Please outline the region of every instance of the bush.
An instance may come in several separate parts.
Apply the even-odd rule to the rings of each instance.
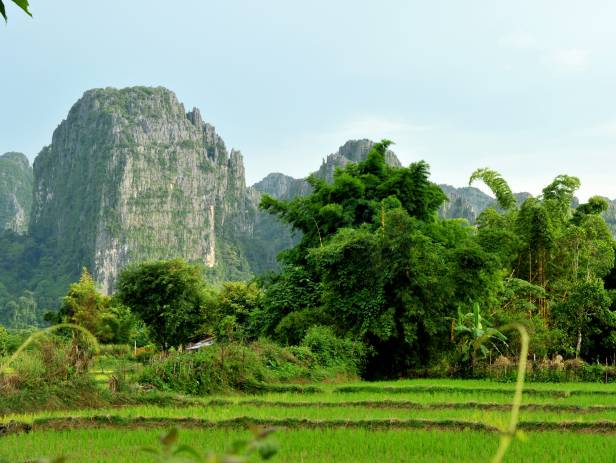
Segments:
[[[0,340],[0,344],[4,344],[5,353],[4,355],[12,354],[14,352],[22,345],[30,335],[36,331],[35,329],[9,330],[4,329],[4,334],[0,333],[0,339],[5,338],[4,339],[4,343]]]
[[[243,390],[249,383],[267,381],[268,377],[256,354],[245,346],[233,344],[225,346],[220,345],[212,348],[204,348],[196,352],[177,352],[166,354],[159,354],[153,357],[150,363],[144,370],[139,380],[140,384],[150,384],[159,389],[180,392],[188,394],[203,395],[235,389]]]
[[[305,337],[307,345],[291,347],[282,347],[271,341],[262,339],[247,345],[237,343],[219,344],[204,348],[196,352],[177,352],[155,355],[140,376],[139,383],[151,385],[161,390],[174,391],[188,394],[203,395],[234,390],[245,391],[263,390],[263,383],[302,383],[310,381],[330,381],[357,377],[357,365],[363,357],[363,348],[352,341],[337,338],[328,330],[321,327]],[[318,352],[312,351],[309,345],[314,347]]]
[[[329,327],[321,326],[314,326],[308,330],[300,345],[310,350],[313,354],[320,365],[327,367],[338,367],[350,374],[357,375],[363,366],[366,358],[366,348],[362,343],[343,338],[338,338]]]
[[[55,337],[42,339],[29,346],[10,367],[9,372],[0,376],[0,414],[15,411],[64,408],[72,406],[91,406],[102,402],[101,393],[93,378],[87,371],[92,359],[92,353],[70,341]]]
[[[322,309],[309,308],[290,313],[279,322],[274,331],[277,339],[286,344],[291,345],[296,345],[300,343],[310,328],[323,323],[324,314]]]
[[[310,374],[309,370],[312,365],[297,358],[289,348],[284,348],[273,342],[268,340],[262,339],[251,344],[250,348],[255,352],[259,360],[268,373],[270,381],[283,382],[304,381],[310,379]]]
[[[606,366],[599,364],[588,364],[580,359],[570,359],[563,362],[560,356],[556,356],[554,360],[550,361],[546,359],[536,362],[529,361],[527,365],[526,382],[550,382],[554,383],[569,382],[616,382],[616,368],[611,366]],[[517,374],[517,364],[512,363],[508,364],[495,364],[484,366],[484,369],[477,369],[477,377],[482,377],[507,382],[515,382]]]
[[[12,365],[12,372],[3,377],[0,384],[5,386],[9,385],[17,389],[39,389],[51,384],[55,385],[67,382],[79,376],[85,376],[92,359],[91,353],[75,344],[58,338],[46,338],[34,343],[32,347],[21,354],[18,360]]]

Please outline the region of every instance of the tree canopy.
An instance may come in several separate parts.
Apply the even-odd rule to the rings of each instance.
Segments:
[[[441,189],[429,180],[429,166],[423,161],[404,167],[388,166],[384,155],[390,142],[385,140],[373,147],[365,161],[337,170],[331,185],[314,177],[309,180],[314,189],[313,194],[285,202],[265,196],[261,206],[304,233],[301,242],[281,257],[286,266],[276,283],[285,281],[286,304],[280,302],[281,292],[266,289],[265,316],[271,334],[292,331],[290,325],[301,331],[314,324],[327,324],[335,327],[337,334],[362,339],[372,350],[371,371],[376,375],[393,376],[414,367],[429,364],[448,341],[448,318],[454,316],[458,306],[489,299],[494,291],[494,272],[498,271],[496,260],[483,250],[476,240],[472,229],[458,221],[438,221],[437,209],[447,199]],[[293,298],[291,294],[301,292],[308,284],[314,295],[301,299]]]
[[[121,303],[129,307],[150,329],[152,339],[163,348],[176,347],[188,342],[203,332],[205,324],[208,320],[207,306],[208,296],[199,268],[179,259],[172,260],[149,261],[129,266],[122,271],[118,280],[116,296]]]

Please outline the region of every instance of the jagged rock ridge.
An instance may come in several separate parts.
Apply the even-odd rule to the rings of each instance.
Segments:
[[[336,168],[341,168],[351,163],[357,163],[366,159],[367,155],[374,144],[372,140],[364,139],[359,140],[351,140],[342,145],[337,152],[329,155],[323,161],[319,169],[314,175],[329,182],[333,182],[333,175],[335,172]],[[400,167],[401,163],[395,154],[390,150],[386,150],[385,159],[387,163],[395,167]]]
[[[356,163],[365,160],[370,150],[375,144],[372,140],[365,139],[359,140],[350,140],[340,147],[337,152],[328,155],[318,170],[312,174],[312,175],[332,183],[334,173],[337,168],[342,168],[351,163]],[[266,193],[278,199],[287,200],[295,197],[309,194],[312,190],[306,179],[297,179],[287,175],[279,173],[272,173],[252,186],[261,193]],[[393,166],[400,167],[401,163],[394,153],[390,150],[386,151],[386,162]]]

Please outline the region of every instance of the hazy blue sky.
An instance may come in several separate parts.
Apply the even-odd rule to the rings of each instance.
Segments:
[[[462,186],[475,168],[487,166],[500,170],[515,190],[537,192],[560,172],[581,177],[581,198],[597,193],[616,198],[616,26],[616,2],[463,0],[399,1],[187,0],[180,2],[149,0],[113,0],[105,2],[78,0],[31,0],[32,20],[9,4],[9,24],[0,26],[0,151],[24,151],[32,160],[77,99],[89,88],[109,86],[162,85],[174,90],[187,109],[199,106],[206,121],[213,123],[228,145],[244,153],[249,184],[275,170],[299,177],[317,168],[322,158],[350,138],[390,138],[396,142],[394,149],[405,164],[422,158],[431,163],[434,180]]]

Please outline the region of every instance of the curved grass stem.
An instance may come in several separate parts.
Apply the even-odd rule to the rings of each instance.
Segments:
[[[517,323],[503,327],[503,330],[510,329],[516,329],[520,334],[520,338],[521,344],[516,383],[509,424],[506,430],[501,433],[499,446],[495,455],[492,460],[492,463],[501,463],[515,436],[517,431],[517,427],[519,419],[519,412],[521,404],[527,364],[527,360],[529,344],[529,336],[524,326]]]
[[[25,349],[37,339],[55,331],[62,329],[69,329],[83,333],[87,339],[91,342],[96,354],[98,354],[100,350],[99,344],[95,336],[90,331],[83,327],[72,323],[61,323],[63,324],[54,325],[50,327],[37,331],[28,337],[24,343],[2,364],[0,366],[0,374],[3,374]]]

